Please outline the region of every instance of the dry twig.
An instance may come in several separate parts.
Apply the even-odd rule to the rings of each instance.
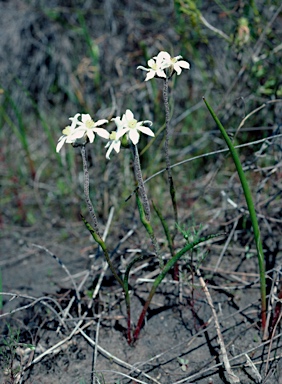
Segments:
[[[240,379],[234,374],[231,368],[224,342],[221,332],[220,327],[218,320],[218,318],[214,307],[213,302],[207,287],[204,280],[201,275],[200,271],[196,269],[196,273],[199,279],[199,281],[202,287],[207,299],[209,305],[212,311],[213,319],[214,317],[216,332],[217,330],[218,339],[222,355],[223,363],[227,373],[228,380],[231,384],[236,383],[240,383]]]

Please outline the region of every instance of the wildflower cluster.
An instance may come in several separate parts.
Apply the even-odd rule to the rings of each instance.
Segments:
[[[95,122],[89,114],[82,114],[78,113],[73,117],[70,118],[71,124],[62,131],[63,135],[59,139],[55,152],[59,152],[65,143],[71,143],[73,146],[84,145],[88,142],[93,143],[95,138],[95,134],[103,138],[108,140],[105,148],[107,149],[106,158],[110,160],[110,155],[113,149],[116,153],[120,152],[122,136],[124,136],[135,145],[139,142],[140,132],[149,136],[153,137],[154,133],[147,125],[152,126],[152,122],[148,120],[142,121],[137,121],[134,117],[132,110],[127,109],[123,115],[110,119],[116,123],[117,130],[110,133],[105,129],[100,127],[110,122],[106,119],[102,119]],[[159,54],[148,61],[149,69],[139,65],[136,69],[141,69],[148,72],[145,81],[147,81],[155,77],[164,78],[170,78],[175,71],[179,75],[183,68],[190,69],[190,64],[183,60],[179,60],[182,56],[171,57],[169,53],[162,51]]]
[[[152,299],[158,287],[173,266],[176,279],[178,275],[178,268],[177,264],[180,258],[199,244],[222,234],[217,234],[199,237],[185,245],[181,250],[176,252],[174,242],[176,231],[171,234],[159,208],[154,204],[154,208],[162,224],[168,243],[171,256],[165,264],[160,249],[151,221],[150,204],[143,179],[137,144],[140,138],[140,132],[149,136],[153,137],[154,133],[149,127],[153,124],[150,120],[138,121],[131,110],[127,109],[123,115],[110,119],[116,124],[116,130],[110,133],[102,126],[110,122],[104,118],[95,122],[89,114],[77,114],[70,118],[71,124],[62,131],[63,135],[59,138],[56,150],[58,153],[65,143],[70,143],[74,146],[81,146],[81,153],[83,161],[84,181],[84,193],[89,213],[92,219],[93,226],[82,216],[83,221],[95,241],[101,248],[110,269],[123,291],[126,305],[127,321],[127,340],[129,345],[133,345],[137,340],[145,319],[146,314]],[[154,251],[154,255],[158,258],[160,271],[153,283],[143,307],[134,330],[132,329],[131,312],[131,303],[128,280],[130,275],[130,271],[134,264],[144,259],[145,253],[130,261],[121,275],[112,262],[111,257],[101,233],[94,207],[91,201],[89,191],[89,176],[85,146],[88,142],[93,143],[96,135],[108,140],[105,146],[107,150],[105,158],[110,159],[110,155],[113,150],[118,154],[122,145],[130,140],[133,157],[133,169],[137,187],[134,192],[141,222],[150,238]],[[145,82],[155,77],[163,79],[163,98],[165,110],[165,137],[164,150],[170,195],[174,214],[175,227],[178,228],[178,217],[176,197],[176,191],[174,185],[169,154],[170,115],[168,94],[169,80],[174,74],[180,75],[183,69],[190,69],[190,65],[187,61],[181,60],[182,56],[171,57],[169,53],[162,51],[148,61],[148,67],[139,66],[136,68],[147,72]],[[252,223],[257,250],[260,273],[262,329],[266,332],[266,294],[265,263],[260,233],[255,208],[249,186],[237,153],[223,126],[206,100],[204,99],[207,107],[220,130],[229,148],[241,182]],[[185,369],[185,361],[180,359],[181,364]],[[198,270],[197,275],[201,278]]]
[[[162,51],[156,56],[148,61],[148,69],[142,66],[138,66],[137,69],[141,69],[148,72],[145,81],[147,81],[155,77],[168,78],[172,76],[175,71],[179,76],[181,73],[183,68],[186,69],[190,69],[190,64],[186,61],[178,59],[182,59],[182,56],[177,56],[172,58],[169,53]]]
[[[95,133],[103,138],[108,139],[110,134],[103,128],[97,128],[109,121],[105,119],[94,122],[89,114],[81,114],[77,113],[74,117],[70,118],[72,122],[71,126],[67,126],[62,132],[64,134],[60,137],[56,148],[56,152],[59,152],[62,147],[64,143],[71,143],[75,145],[79,139],[85,139],[85,144],[89,140],[90,144],[94,141]],[[81,121],[78,120],[81,115]]]

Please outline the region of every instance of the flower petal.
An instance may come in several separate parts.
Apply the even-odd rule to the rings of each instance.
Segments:
[[[157,68],[162,69],[168,68],[171,64],[171,57],[169,53],[164,51],[160,51],[156,59],[157,67]]]
[[[187,61],[181,60],[176,63],[181,67],[186,69],[190,69],[190,65]]]
[[[93,129],[88,129],[86,132],[87,137],[88,136],[90,144],[91,143],[93,143],[95,136]]]
[[[85,123],[90,120],[92,120],[91,116],[88,114],[81,114],[81,119],[83,123]]]
[[[75,141],[76,139],[81,138],[85,135],[86,131],[84,128],[78,128],[74,130],[72,134],[68,135],[68,138],[67,136],[66,141],[67,143],[71,143]]]
[[[148,59],[148,67],[153,69],[154,71],[156,67],[156,61],[154,59],[150,59],[149,61]]]
[[[154,77],[156,73],[157,72],[153,70],[149,70],[149,71],[146,76],[145,81],[151,80],[153,77],[154,79]]]
[[[173,67],[174,69],[177,73],[177,75],[180,75],[182,71],[181,67],[177,64],[179,63],[175,63]]]
[[[65,141],[64,137],[63,139],[60,140],[59,138],[59,141],[56,147],[56,152],[59,153],[59,152],[63,146],[65,142]]]
[[[95,128],[91,131],[93,131],[99,135],[101,137],[106,138],[104,139],[109,139],[110,134],[109,133],[109,132],[102,128]],[[90,142],[92,142],[91,140]]]
[[[112,142],[108,142],[106,146],[105,147],[105,148],[109,147],[106,153],[106,158],[110,160],[110,154],[112,151],[114,147],[113,146],[113,142],[111,143]]]
[[[113,147],[116,152],[119,153],[120,151],[121,143],[118,139],[118,141],[114,141],[113,143]]]
[[[60,136],[60,138],[58,139],[58,143],[59,142],[67,136],[63,134],[64,135]]]
[[[68,119],[72,121],[71,128],[72,129],[74,129],[76,126],[78,122],[78,118],[80,115],[80,113],[78,113],[73,117],[71,117]]]
[[[95,122],[94,127],[102,125],[108,123],[108,120],[104,119],[100,119],[102,120],[97,120],[99,121]]]
[[[138,66],[137,69],[140,69],[146,71],[150,71],[150,69],[148,68],[143,67],[145,66]]]
[[[127,120],[127,121],[135,119],[134,118],[134,116],[131,110],[127,109],[125,113],[125,117]]]
[[[157,73],[156,71],[157,76],[161,77],[166,78],[166,74],[165,74],[164,70],[159,68],[158,70],[157,68]]]
[[[157,60],[157,62],[168,61],[172,60],[171,59],[171,57],[169,53],[165,51],[160,51],[156,58]]]
[[[140,135],[139,134],[137,130],[135,129],[130,129],[129,132],[129,137],[133,144],[136,145],[138,143]]]
[[[110,159],[110,153],[111,153],[113,149],[117,152],[115,153],[119,153],[120,149],[121,142],[116,140],[111,142],[110,141],[106,144],[105,148],[108,148],[108,151],[106,153],[106,158],[109,159]]]
[[[144,126],[140,126],[139,128],[138,126],[138,130],[143,133],[147,135],[152,136],[152,137],[155,136],[154,132],[149,128]]]
[[[116,136],[116,140],[118,140],[125,134],[130,130],[130,128],[126,128],[126,127],[122,129],[117,131]]]

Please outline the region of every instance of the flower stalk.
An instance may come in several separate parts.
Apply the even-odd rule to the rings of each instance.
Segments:
[[[151,213],[149,200],[145,189],[137,146],[141,133],[152,137],[156,136],[150,128],[153,124],[150,120],[138,121],[131,110],[127,109],[123,115],[110,119],[116,123],[117,130],[110,133],[105,129],[100,127],[110,122],[104,118],[95,122],[89,114],[78,113],[70,118],[72,124],[64,129],[56,147],[56,153],[60,151],[65,144],[71,144],[75,147],[81,147],[81,154],[83,163],[84,181],[84,195],[88,210],[91,217],[92,225],[81,215],[83,222],[95,241],[101,248],[111,271],[113,275],[122,288],[125,298],[127,314],[127,342],[131,346],[138,338],[146,313],[157,288],[168,272],[177,262],[183,254],[201,242],[214,236],[203,237],[186,246],[176,254],[174,254],[173,238],[170,234],[168,227],[159,210],[155,209],[161,221],[168,240],[171,256],[170,260],[164,265],[161,255],[160,249],[151,224]],[[111,260],[106,244],[102,237],[94,207],[90,198],[89,189],[89,175],[85,147],[87,143],[93,143],[97,135],[109,141],[106,145],[106,157],[109,161],[112,150],[119,154],[121,147],[131,148],[133,153],[135,178],[138,186],[135,192],[140,219],[150,237],[155,253],[159,260],[161,272],[154,282],[139,318],[134,333],[131,324],[131,310],[129,288],[129,274],[133,265],[147,257],[151,254],[143,254],[129,263],[123,276],[119,275]],[[145,82],[155,77],[164,78],[163,96],[165,107],[165,122],[166,128],[165,147],[166,167],[168,174],[170,193],[174,212],[175,222],[178,223],[178,217],[175,192],[171,170],[169,154],[169,132],[170,116],[168,96],[168,79],[175,74],[180,75],[183,69],[190,69],[190,64],[183,60],[181,56],[171,57],[169,53],[163,51],[148,61],[148,69],[141,66],[137,67],[147,72]]]
[[[164,146],[165,151],[166,169],[167,170],[169,186],[170,194],[174,212],[174,218],[176,225],[178,222],[178,213],[176,199],[176,194],[172,175],[171,168],[171,164],[169,154],[169,145],[170,123],[170,111],[169,107],[168,90],[168,81],[167,77],[164,81],[163,90],[163,95],[165,110],[165,126],[166,124],[165,133],[165,148]]]
[[[136,195],[136,199],[137,205],[139,212],[140,219],[146,230],[150,238],[156,255],[159,261],[160,268],[162,269],[164,265],[160,252],[160,250],[159,245],[155,236],[153,228],[151,224],[147,219],[144,210],[143,206],[138,194],[138,190],[137,189],[135,193]]]
[[[95,234],[101,238],[101,234],[100,234],[98,222],[92,202],[90,198],[89,191],[89,175],[86,156],[86,152],[85,145],[81,145],[81,154],[83,163],[84,181],[84,193],[85,199],[92,221],[93,227]],[[96,238],[95,241],[97,241]]]
[[[138,187],[141,197],[143,204],[145,215],[147,222],[150,222],[151,218],[150,206],[145,187],[142,174],[139,155],[138,151],[137,146],[132,144],[132,147],[131,145],[134,161],[134,172]]]
[[[140,219],[150,237],[155,252],[160,264],[160,268],[163,268],[163,261],[160,254],[160,249],[152,227],[150,222],[151,218],[150,206],[146,191],[144,184],[142,173],[139,156],[137,146],[132,144],[132,150],[134,158],[134,171],[136,179],[138,185],[138,189],[136,191],[136,198]],[[138,194],[140,190],[142,202],[141,201]]]

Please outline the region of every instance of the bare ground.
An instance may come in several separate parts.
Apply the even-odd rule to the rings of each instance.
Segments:
[[[125,335],[125,306],[121,291],[107,270],[91,308],[87,308],[92,293],[103,271],[104,262],[80,223],[73,224],[65,229],[42,223],[43,225],[25,228],[14,226],[2,231],[1,238],[3,256],[1,262],[3,281],[4,302],[1,322],[2,332],[8,336],[7,324],[20,331],[20,342],[36,345],[35,352],[25,347],[17,347],[13,366],[20,366],[23,383],[78,383],[89,382],[95,371],[98,382],[113,383],[119,382],[126,383],[223,383],[228,382],[224,368],[213,316],[197,276],[191,276],[189,258],[181,263],[181,282],[174,282],[171,275],[160,286],[151,304],[145,325],[135,346],[129,348]],[[208,252],[200,267],[213,301],[218,317],[222,335],[233,371],[243,383],[260,383],[259,374],[266,383],[280,383],[281,362],[279,358],[281,345],[280,326],[273,333],[274,337],[263,342],[260,327],[259,282],[255,257],[250,258],[242,257],[246,252],[243,247],[232,245],[228,247],[216,272],[214,272],[219,256],[226,244],[225,239],[203,246],[200,252]],[[133,323],[135,323],[143,301],[157,272],[156,263],[150,260],[141,264],[131,278]],[[126,260],[141,249],[135,245],[141,241],[137,229],[115,255],[114,260]],[[75,289],[65,269],[47,252],[32,245],[45,247],[61,259],[79,290],[80,298],[78,302]],[[274,273],[270,271],[268,275],[278,281],[280,270],[276,268]],[[281,265],[281,251],[275,255],[275,265]],[[276,246],[269,237],[268,242],[274,256]],[[87,315],[76,332],[75,327],[86,313]],[[73,301],[65,317],[62,311]],[[9,375],[3,376],[2,382],[9,383]],[[242,231],[235,229],[235,236],[241,236]],[[248,358],[254,363],[253,368],[248,364]],[[277,294],[272,293],[275,306]]]

